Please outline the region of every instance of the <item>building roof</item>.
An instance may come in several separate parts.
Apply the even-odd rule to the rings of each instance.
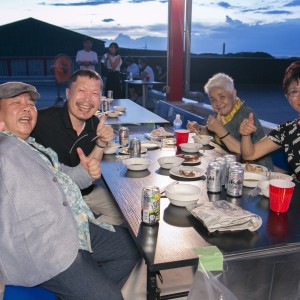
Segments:
[[[0,56],[12,57],[13,56],[55,56],[59,54],[65,54],[69,56],[75,56],[78,50],[83,49],[83,40],[85,35],[50,24],[33,18],[28,18],[22,20],[0,26],[0,34],[2,42],[0,46]],[[104,47],[105,42],[93,38],[93,50],[100,54],[104,53],[105,45]]]

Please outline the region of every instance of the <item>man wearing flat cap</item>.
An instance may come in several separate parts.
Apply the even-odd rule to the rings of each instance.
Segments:
[[[8,83],[1,84],[0,95],[0,99],[9,98],[11,98],[19,95],[25,93],[29,93],[32,99],[35,101],[39,99],[40,95],[37,91],[35,87],[29,84],[28,84],[21,82],[6,82]]]
[[[33,86],[19,82],[9,82],[0,85],[0,248],[0,282],[4,284],[27,286],[39,285],[55,293],[61,299],[86,299],[90,300],[113,299],[123,299],[120,289],[125,282],[139,257],[137,251],[124,228],[111,228],[103,223],[98,224],[90,210],[83,200],[79,189],[90,185],[92,181],[100,177],[99,161],[91,157],[86,157],[80,148],[77,149],[81,164],[72,168],[59,163],[57,155],[52,149],[44,147],[36,142],[30,135],[36,123],[37,113],[35,102],[40,96]]]

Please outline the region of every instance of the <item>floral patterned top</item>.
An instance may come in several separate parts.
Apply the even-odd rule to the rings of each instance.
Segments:
[[[296,175],[298,180],[300,180],[300,118],[295,120],[286,122],[280,125],[269,133],[268,136],[273,142],[283,147],[289,165]]]
[[[58,181],[66,196],[68,202],[77,224],[79,239],[79,249],[86,250],[92,252],[90,236],[89,229],[89,222],[93,223],[111,231],[115,231],[112,225],[103,222],[97,223],[95,218],[93,214],[83,199],[79,188],[73,180],[66,174],[61,171],[61,165],[58,160],[57,153],[50,148],[46,148],[39,144],[35,142],[35,139],[31,137],[28,138],[27,142],[18,137],[14,134],[7,132],[2,132],[5,134],[11,136],[15,136],[21,141],[27,144],[30,149],[37,152],[37,153],[47,164],[54,172]]]

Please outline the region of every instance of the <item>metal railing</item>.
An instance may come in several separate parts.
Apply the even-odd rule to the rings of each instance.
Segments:
[[[52,68],[54,60],[54,57],[0,57],[0,76],[10,77],[11,76],[43,76],[41,77],[53,76],[53,72]],[[76,66],[75,57],[71,57],[72,63],[72,69],[75,70]]]

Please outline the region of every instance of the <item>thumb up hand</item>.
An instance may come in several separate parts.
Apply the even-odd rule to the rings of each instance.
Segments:
[[[100,164],[99,161],[94,158],[90,158],[86,156],[81,148],[77,148],[77,152],[80,159],[80,162],[81,164],[84,168],[90,174],[91,178],[95,180],[99,178],[100,178],[101,174]]]

